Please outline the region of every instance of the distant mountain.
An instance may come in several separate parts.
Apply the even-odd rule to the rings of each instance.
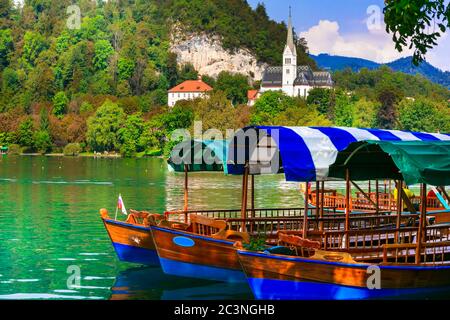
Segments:
[[[386,64],[388,66],[395,71],[403,72],[409,74],[421,74],[429,80],[444,86],[450,89],[450,72],[445,72],[437,68],[425,61],[423,62],[417,67],[412,64],[412,57],[405,57]],[[362,68],[375,69],[383,65],[366,59],[341,56],[334,56],[327,54],[319,54],[318,56],[310,55],[316,62],[320,68],[333,71],[340,70],[347,68],[350,68],[354,71],[358,71]]]

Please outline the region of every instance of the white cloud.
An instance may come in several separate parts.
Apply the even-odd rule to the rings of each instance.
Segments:
[[[312,54],[326,53],[334,55],[338,55],[363,58],[382,63],[390,62],[399,58],[412,55],[413,50],[406,48],[400,54],[395,48],[391,35],[386,33],[384,23],[379,28],[369,30],[365,33],[358,33],[342,35],[340,32],[338,21],[320,20],[318,24],[312,27],[305,32],[300,33],[300,36],[305,37],[308,42],[308,46]],[[448,57],[450,54],[450,38],[447,33],[439,42],[439,45],[428,53],[427,57],[427,61],[436,66],[444,70],[449,70],[450,68]]]

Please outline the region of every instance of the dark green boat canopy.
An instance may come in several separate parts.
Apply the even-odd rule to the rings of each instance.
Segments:
[[[172,150],[168,161],[167,159],[169,170],[177,172],[186,172],[221,171],[226,173],[226,162],[227,148],[228,144],[226,140],[197,140],[193,139],[183,141],[175,146]]]
[[[358,142],[353,143],[344,150],[338,153],[336,161],[329,167],[329,178],[345,179],[346,170],[348,167],[350,174],[350,179],[355,180],[384,179],[403,179],[407,185],[419,183],[424,183],[436,186],[450,185],[450,141],[371,141]]]

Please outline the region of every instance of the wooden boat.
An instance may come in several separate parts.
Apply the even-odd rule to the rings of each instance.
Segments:
[[[127,262],[149,265],[159,265],[159,260],[151,234],[150,225],[155,224],[162,216],[155,214],[151,214],[147,212],[138,212],[131,210],[125,222],[110,218],[106,209],[100,209],[101,218],[107,231],[119,260]]]
[[[327,239],[318,238],[305,227],[298,235],[279,234],[279,246],[260,251],[238,250],[238,256],[256,299],[351,299],[411,297],[429,297],[433,294],[450,294],[450,227],[448,223],[431,226],[427,224],[427,185],[444,186],[450,184],[450,139],[448,135],[414,133],[415,137],[421,137],[420,141],[369,140],[349,143],[336,148],[336,153],[326,151],[322,144],[320,154],[332,154],[329,160],[319,163],[327,170],[318,170],[314,178],[304,176],[307,165],[300,164],[288,179],[295,181],[308,181],[305,177],[312,179],[346,179],[345,210],[346,219],[345,228],[337,245],[327,246]],[[396,205],[398,219],[394,230],[350,230],[351,196],[351,187],[353,183],[350,178],[357,180],[380,179],[397,179],[397,189],[402,190],[401,179],[409,185],[421,183],[419,223],[408,227],[401,227],[402,200],[408,201],[402,194]],[[339,145],[339,130],[312,131],[295,128],[294,132],[302,137],[302,142],[309,146],[315,135],[320,137],[326,131],[334,145]],[[367,241],[375,233],[393,234],[392,240],[367,247]],[[278,138],[277,145],[288,136],[292,141],[292,132],[282,132]],[[293,159],[282,158],[284,163],[296,165],[302,161],[294,156]],[[353,247],[349,241],[352,236],[361,237],[363,241],[353,241]],[[409,242],[405,243],[404,232],[412,232]],[[265,127],[260,129],[270,133],[270,128]],[[319,215],[323,208],[314,208]],[[292,158],[292,149],[301,146],[291,146],[290,154]],[[314,150],[309,150],[314,157]],[[290,130],[284,127],[281,131]],[[409,209],[412,203],[407,203]]]
[[[169,214],[164,215],[154,214],[144,211],[139,211],[131,210],[125,221],[113,219],[109,216],[106,209],[100,209],[100,215],[119,259],[123,261],[148,265],[159,265],[159,260],[150,229],[150,225],[156,225],[161,223],[161,221],[170,218]],[[195,156],[195,152],[208,150],[212,151],[211,159],[208,159],[208,163],[194,163],[190,166],[177,164],[172,156],[168,159],[168,164],[172,171],[181,171],[185,173],[185,182],[184,205],[182,212],[188,212],[188,171],[224,171],[223,160],[225,143],[222,141],[207,141],[189,140],[178,144],[172,151],[173,154],[185,152],[184,157],[194,161]],[[165,221],[164,226],[179,227],[179,221]]]
[[[382,186],[384,190],[372,192],[369,181],[369,191],[365,192],[362,190],[355,193],[355,196],[352,196],[350,202],[350,208],[353,213],[359,212],[363,213],[377,210],[376,202],[378,205],[378,210],[384,212],[397,212],[397,202],[392,193],[385,190],[388,189],[392,189],[391,180],[384,182],[384,187]],[[315,192],[321,189],[317,188],[309,191],[309,203],[312,208],[317,206],[324,207],[326,212],[344,213],[346,200],[345,195],[340,194],[335,190],[330,189],[323,192]],[[444,197],[432,197],[427,197],[427,212],[431,215],[436,215],[436,222],[450,222],[450,207],[444,201]],[[409,199],[413,207],[418,207],[421,197],[415,196]],[[435,192],[441,192],[445,197],[449,197],[445,189],[439,186]],[[378,181],[376,181],[376,190],[379,190]],[[407,209],[404,213],[409,212]]]
[[[234,245],[236,241],[249,242],[250,238],[248,233],[230,230],[227,230],[227,223],[223,220],[218,220],[198,215],[190,215],[190,225],[179,226],[176,230],[173,226],[169,227],[153,226],[151,228],[160,260],[161,265],[163,270],[166,274],[220,281],[235,282],[245,282],[245,277],[239,263]]]
[[[241,275],[237,275],[236,252],[233,241],[215,238],[208,234],[197,234],[191,230],[176,230],[152,226],[153,235],[163,269],[166,273],[194,277],[206,278],[225,281],[241,281]],[[228,224],[228,230],[252,231],[263,223],[265,225],[264,232],[267,236],[267,227],[275,233],[283,229],[299,230],[306,234],[310,227],[308,221],[312,221],[319,225],[319,232],[327,232],[326,221],[327,217],[317,215],[316,220],[306,218],[311,214],[305,214],[294,217],[253,218],[248,216],[247,201],[248,177],[250,173],[249,159],[247,157],[245,165],[228,165],[229,172],[243,175],[243,190],[241,214],[240,219],[234,218],[224,219]],[[376,249],[379,250],[383,244],[388,242],[396,236],[397,230],[386,231],[384,239],[378,239]],[[337,224],[338,228],[346,227],[346,231],[350,229],[351,221],[350,215],[346,216]],[[359,241],[360,234],[355,236],[353,241],[348,235],[345,242],[365,245],[365,241]],[[390,217],[395,219],[394,225],[401,227],[402,217]],[[337,241],[327,242],[334,247],[337,243],[339,247],[343,244],[342,238]],[[261,170],[261,161],[257,161],[256,168]],[[389,216],[375,217],[379,220],[389,218]],[[176,243],[177,239],[182,239],[181,245]],[[271,173],[280,172],[280,167]],[[219,257],[216,259],[208,259],[208,257]],[[252,152],[243,152],[248,156]],[[252,177],[259,172],[252,172]],[[371,226],[379,227],[380,223]],[[286,171],[286,165],[282,169]],[[395,176],[389,178],[399,178]]]
[[[253,252],[241,250],[237,253],[253,293],[256,299],[307,300],[367,299],[371,298],[422,297],[429,297],[433,294],[448,294],[450,289],[450,264],[425,264],[421,265],[409,264],[390,264],[386,262],[379,264],[368,263],[355,261],[349,253],[316,250],[313,256],[305,258],[301,257]],[[380,282],[380,289],[368,287],[374,267],[379,268]],[[448,247],[450,243],[446,242],[438,245]]]

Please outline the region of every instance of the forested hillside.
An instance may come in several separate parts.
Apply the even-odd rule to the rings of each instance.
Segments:
[[[252,109],[246,106],[246,93],[254,84],[242,75],[223,72],[215,79],[206,76],[202,78],[215,88],[209,99],[180,102],[174,109],[167,109],[167,89],[187,79],[197,79],[198,74],[192,65],[177,65],[177,57],[169,52],[170,32],[175,27],[190,32],[203,32],[221,36],[224,47],[231,51],[237,48],[247,48],[262,61],[272,64],[280,64],[286,36],[286,26],[269,19],[262,4],[254,10],[243,0],[126,0],[104,2],[91,0],[78,1],[82,17],[80,27],[73,29],[73,11],[66,12],[72,0],[26,0],[23,7],[17,8],[8,0],[0,0],[0,145],[6,144],[17,152],[62,152],[64,147],[67,154],[100,151],[117,151],[128,156],[139,154],[156,154],[167,147],[168,137],[175,128],[191,128],[195,120],[203,120],[205,129],[214,127],[222,130],[255,123],[306,125],[329,124],[425,129],[432,131],[448,129],[449,91],[418,76],[410,76],[383,69],[378,71],[338,72],[334,75],[338,90],[315,90],[308,101],[286,97],[279,93],[267,93]],[[304,39],[296,39],[298,46],[299,64],[309,64],[315,70],[315,63],[307,55],[307,45]],[[424,112],[428,120],[422,124],[417,121],[417,110]],[[413,114],[405,121],[405,111]]]

